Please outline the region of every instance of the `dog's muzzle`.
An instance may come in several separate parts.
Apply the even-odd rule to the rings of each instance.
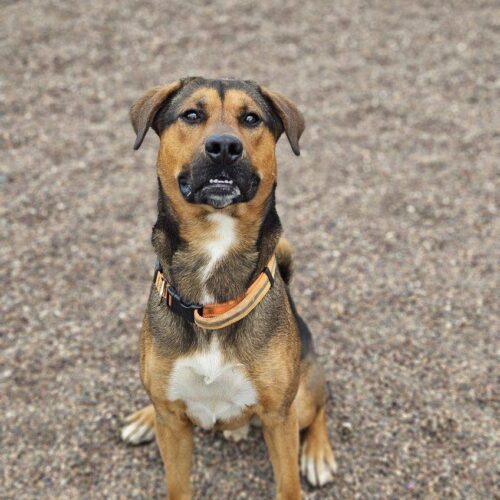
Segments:
[[[208,154],[191,165],[186,167],[178,178],[180,192],[188,202],[196,204],[205,204],[217,209],[221,209],[233,204],[247,202],[255,196],[259,185],[260,179],[249,162],[241,157],[241,153],[223,153],[219,150],[218,154],[224,159],[228,154],[233,154],[233,159],[229,162],[221,160],[216,162],[210,159]]]

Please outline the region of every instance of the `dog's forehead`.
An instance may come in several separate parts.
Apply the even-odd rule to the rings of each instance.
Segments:
[[[172,102],[173,107],[178,107],[187,101],[202,101],[209,102],[215,100],[224,103],[229,93],[231,103],[248,103],[253,101],[258,106],[266,113],[271,113],[271,110],[266,100],[261,93],[258,85],[254,82],[245,80],[227,79],[216,79],[192,78],[187,81],[173,99]]]
[[[160,134],[166,127],[174,123],[180,113],[192,107],[207,107],[208,112],[215,109],[219,106],[226,106],[230,113],[238,114],[245,111],[246,107],[249,111],[258,112],[273,135],[278,138],[283,130],[283,125],[272,104],[263,94],[258,84],[249,80],[225,79],[207,79],[200,77],[189,77],[182,80],[181,88],[170,97],[154,118],[153,128]],[[253,102],[258,109],[254,109]]]

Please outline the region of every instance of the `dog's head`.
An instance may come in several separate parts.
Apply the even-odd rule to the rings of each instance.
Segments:
[[[180,80],[165,86],[152,88],[131,107],[132,124],[137,135],[134,150],[139,148],[149,128],[153,128],[160,137],[160,147],[158,155],[158,174],[167,195],[177,203],[201,206],[206,210],[223,209],[231,205],[248,203],[259,204],[266,200],[273,188],[276,180],[275,144],[284,130],[295,154],[299,155],[299,139],[304,129],[304,120],[297,108],[287,97],[259,86],[254,82],[229,79],[225,80],[210,80],[198,77]]]

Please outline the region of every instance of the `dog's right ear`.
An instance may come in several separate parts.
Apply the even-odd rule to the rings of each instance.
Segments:
[[[146,92],[144,95],[133,104],[130,110],[130,116],[133,128],[137,135],[133,150],[139,149],[149,128],[152,124],[156,114],[164,102],[175,92],[181,88],[183,84],[183,80],[179,80],[167,85],[154,87]]]
[[[299,140],[305,128],[305,122],[302,114],[294,103],[287,97],[280,93],[272,91],[264,87],[260,87],[260,91],[268,100],[281,120],[283,127],[293,151],[298,157],[300,155]]]

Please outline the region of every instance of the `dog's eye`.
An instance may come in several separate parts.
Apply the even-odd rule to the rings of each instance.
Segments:
[[[251,112],[246,114],[242,117],[242,123],[247,126],[251,127],[255,126],[261,122],[261,118],[255,113]]]
[[[189,109],[182,114],[182,118],[189,123],[197,123],[201,121],[202,120],[202,116],[201,112],[198,111],[193,109]]]

